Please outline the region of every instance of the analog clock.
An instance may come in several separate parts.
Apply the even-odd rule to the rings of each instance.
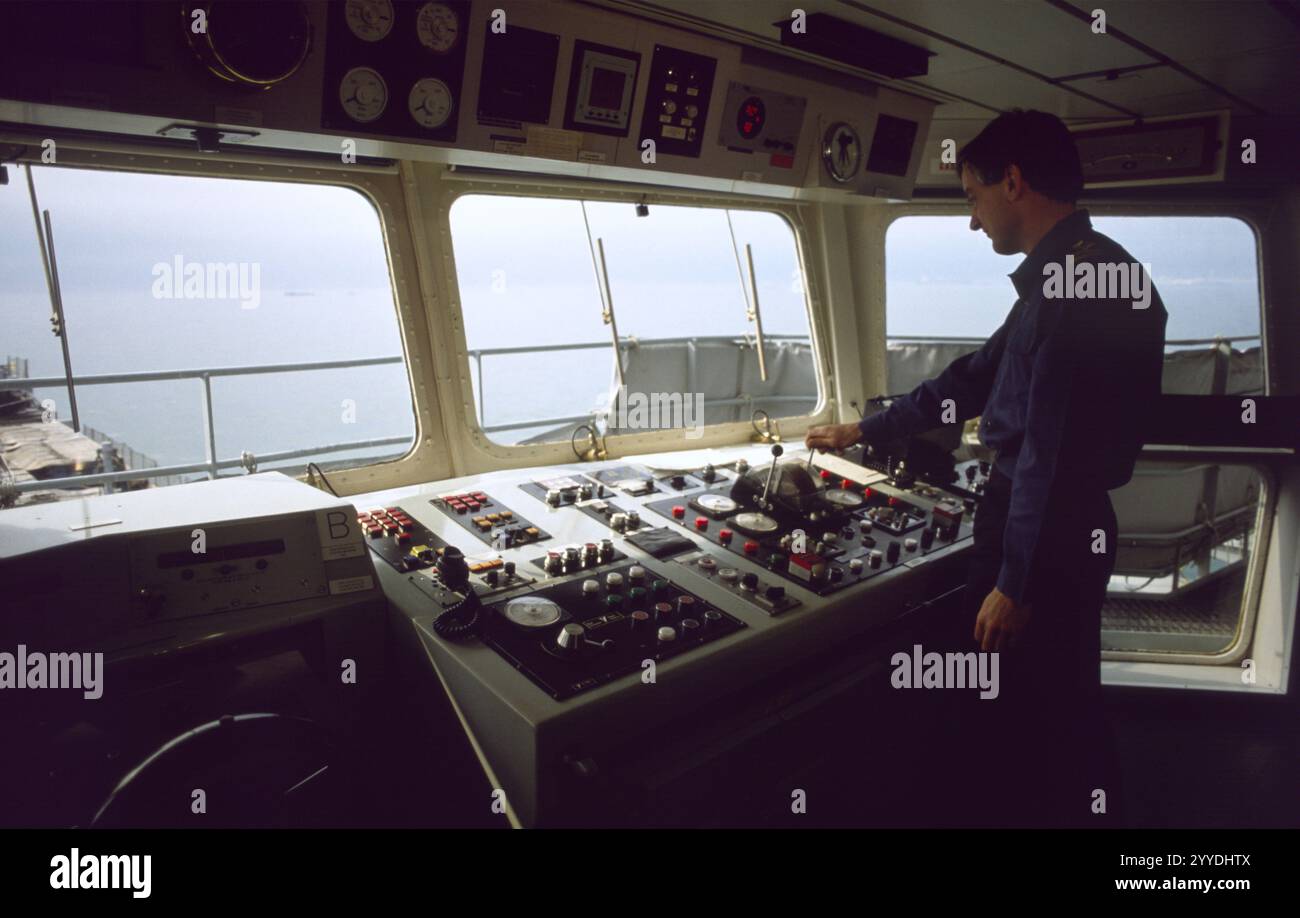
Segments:
[[[450,90],[445,82],[436,78],[424,78],[417,81],[412,88],[408,98],[408,110],[414,120],[423,127],[431,129],[440,127],[448,121],[454,106],[454,101]]]
[[[422,45],[437,54],[445,54],[452,50],[458,43],[461,33],[461,25],[458,14],[444,2],[427,2],[418,11],[416,25],[418,37]]]
[[[824,166],[832,179],[840,183],[848,183],[857,173],[861,163],[862,151],[859,136],[855,129],[846,122],[836,122],[828,127],[824,135],[822,154]]]
[[[388,89],[381,75],[373,69],[366,67],[356,67],[346,73],[340,83],[339,98],[345,113],[354,120],[363,123],[373,121],[381,115],[387,106],[388,98]]]
[[[345,17],[348,27],[356,37],[369,42],[376,42],[385,38],[392,30],[394,19],[394,12],[391,0],[346,0]]]

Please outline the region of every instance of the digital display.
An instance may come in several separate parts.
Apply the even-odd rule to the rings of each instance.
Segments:
[[[589,88],[588,106],[611,110],[621,110],[626,78],[624,73],[598,67],[593,67]]]
[[[745,100],[741,105],[737,113],[737,131],[743,139],[752,139],[761,132],[765,119],[765,106],[760,98],[754,96]]]
[[[162,569],[193,566],[200,564],[231,561],[284,553],[286,549],[285,542],[281,539],[275,539],[234,545],[208,547],[206,551],[200,554],[189,551],[169,552],[158,555],[157,566]]]

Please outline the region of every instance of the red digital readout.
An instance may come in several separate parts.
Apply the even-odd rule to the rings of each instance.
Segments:
[[[765,123],[765,107],[761,99],[753,96],[744,101],[738,109],[736,121],[737,129],[742,138],[751,139],[759,134]]]

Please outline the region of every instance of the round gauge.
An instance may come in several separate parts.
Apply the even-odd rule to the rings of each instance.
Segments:
[[[418,11],[416,25],[418,38],[424,46],[435,53],[444,54],[452,50],[460,40],[461,26],[457,13],[444,2],[427,2]]]
[[[391,32],[394,21],[394,12],[391,0],[347,0],[345,8],[345,19],[350,30],[357,38],[370,42],[376,42],[382,40]]]
[[[828,502],[844,508],[855,508],[861,506],[864,502],[864,497],[856,492],[844,489],[829,489],[823,492],[823,498]]]
[[[509,601],[504,610],[505,617],[514,624],[527,629],[538,629],[548,627],[558,622],[562,614],[559,605],[549,600],[534,596],[524,596]]]
[[[346,73],[340,84],[339,99],[346,114],[354,120],[362,123],[374,121],[384,112],[388,101],[388,89],[381,75],[373,69],[366,67],[356,67]]]
[[[711,513],[720,514],[729,514],[738,509],[737,503],[728,496],[717,494],[703,494],[696,499],[696,503],[701,509]]]
[[[778,527],[776,520],[764,514],[751,512],[737,515],[731,522],[735,527],[745,532],[753,534],[766,534],[776,531]]]
[[[824,136],[822,153],[824,166],[832,179],[840,183],[845,183],[851,180],[858,171],[862,153],[860,139],[855,129],[845,122],[836,122],[827,129]]]
[[[422,127],[432,129],[440,127],[447,122],[452,112],[454,104],[452,94],[446,83],[438,78],[422,78],[414,84],[408,97],[408,109],[413,119]]]
[[[675,114],[677,110],[677,104],[673,99],[663,100],[662,107],[663,112],[670,115]]]
[[[296,73],[311,49],[312,28],[306,5],[301,2],[271,3],[246,3],[205,0],[183,6],[187,13],[182,19],[186,27],[186,39],[191,49],[207,69],[222,80],[249,88],[266,90]],[[196,34],[190,27],[192,21],[189,12],[201,10],[206,14],[206,28]]]
[[[765,106],[761,98],[752,96],[743,101],[737,112],[736,119],[737,131],[743,139],[751,139],[757,137],[761,132],[765,124]]]

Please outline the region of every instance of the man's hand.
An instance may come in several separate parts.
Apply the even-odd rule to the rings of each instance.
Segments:
[[[1020,634],[1026,629],[1032,609],[1029,604],[1017,604],[995,587],[984,600],[976,620],[974,638],[980,645],[982,651],[1001,651],[1011,648]]]
[[[810,428],[806,433],[805,444],[809,449],[837,450],[846,448],[855,444],[861,439],[861,431],[857,423],[846,423],[848,424],[824,425]]]

